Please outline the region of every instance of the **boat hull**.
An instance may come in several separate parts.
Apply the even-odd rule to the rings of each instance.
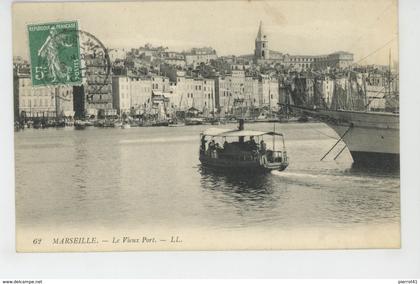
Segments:
[[[354,163],[371,167],[399,168],[399,115],[395,114],[367,112],[345,111],[317,111],[310,114],[321,117],[323,121],[333,129],[344,141],[352,156]]]
[[[267,173],[273,170],[277,170],[282,171],[287,168],[288,164],[284,163],[269,163],[265,165],[261,165],[257,160],[249,161],[242,161],[226,159],[212,158],[204,155],[200,155],[200,161],[203,166],[224,171],[231,172],[236,172],[259,173]]]

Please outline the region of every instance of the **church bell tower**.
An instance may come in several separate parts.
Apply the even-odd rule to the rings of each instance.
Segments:
[[[256,61],[261,60],[265,60],[269,59],[268,39],[267,34],[264,32],[262,20],[260,23],[259,28],[257,36],[255,40],[255,47],[254,56],[256,60]]]

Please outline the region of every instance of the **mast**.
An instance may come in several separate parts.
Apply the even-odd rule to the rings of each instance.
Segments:
[[[351,75],[349,71],[348,73],[346,85],[346,95],[347,99],[346,100],[346,104],[345,108],[347,109],[350,107],[350,103],[352,108],[351,110],[353,110],[353,104],[351,88]]]
[[[289,117],[289,112],[290,104],[290,100],[289,95],[290,97],[289,90],[287,87],[285,94],[286,92],[286,106],[285,110],[286,114],[286,118],[288,121]]]
[[[231,94],[229,90],[228,95],[228,99],[227,112],[229,115],[230,111],[229,113],[230,102]]]
[[[367,91],[366,81],[366,77],[363,73],[362,76],[364,91],[364,105],[366,109],[364,110],[367,111],[368,111],[368,104],[369,106],[368,102]]]
[[[181,112],[182,108],[182,102],[183,98],[183,94],[182,92],[181,97],[179,103],[179,109]]]
[[[269,80],[268,83],[268,91],[269,107],[269,117],[271,118],[272,115],[271,110],[271,85]]]
[[[273,152],[275,152],[275,135],[276,137],[275,132],[275,121],[273,124],[273,133],[274,131],[273,140]]]
[[[213,87],[211,93],[211,97],[212,113],[212,118],[215,118],[215,105],[213,99],[214,101],[213,91]]]
[[[391,94],[391,49],[389,49],[389,63],[388,78],[388,96],[392,95]]]

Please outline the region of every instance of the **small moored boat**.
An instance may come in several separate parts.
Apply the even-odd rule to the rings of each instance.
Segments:
[[[284,171],[288,165],[288,159],[283,134],[273,131],[263,132],[265,131],[244,130],[243,124],[243,120],[239,120],[239,129],[227,129],[211,128],[206,130],[200,134],[201,142],[199,153],[199,159],[203,166],[212,168],[221,169],[226,171],[253,172],[268,172],[274,170]],[[271,149],[268,149],[263,136],[269,136],[272,138]],[[281,145],[281,150],[276,150],[276,137],[280,137]],[[214,139],[220,139],[224,140],[223,147],[216,143]],[[206,138],[212,138],[208,144]],[[237,140],[229,143],[228,140]]]
[[[74,123],[74,128],[77,130],[81,130],[85,129],[87,125],[86,126],[86,122],[82,120],[76,120]]]
[[[202,118],[197,117],[193,117],[191,118],[186,118],[185,121],[185,125],[200,125],[204,124],[204,119]]]
[[[127,122],[126,122],[122,124],[121,127],[123,129],[127,129],[131,128],[131,125]]]

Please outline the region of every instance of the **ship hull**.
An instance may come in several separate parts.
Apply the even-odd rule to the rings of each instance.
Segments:
[[[400,158],[399,154],[385,153],[368,152],[356,151],[350,151],[355,164],[365,167],[374,168],[382,167],[387,168],[399,168],[400,162]]]
[[[385,113],[346,111],[311,111],[310,114],[320,118],[336,132],[342,139],[351,153],[354,163],[362,166],[386,168],[399,168],[399,115],[395,114]]]

